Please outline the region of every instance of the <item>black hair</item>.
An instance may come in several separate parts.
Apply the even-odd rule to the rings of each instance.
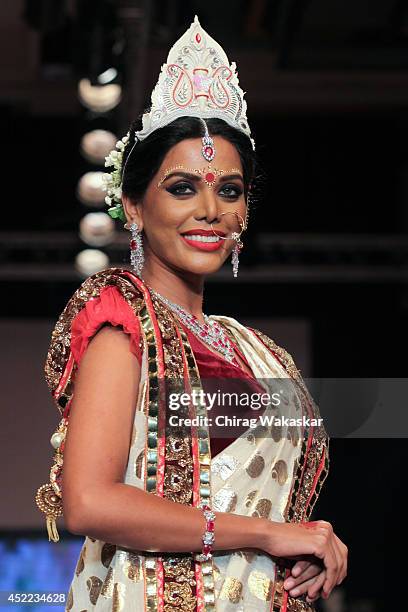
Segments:
[[[135,140],[135,130],[140,129],[137,120],[130,127],[130,137],[124,152],[122,166],[125,170],[122,180],[122,193],[135,201],[142,199],[151,180],[158,170],[166,154],[171,148],[184,139],[202,137],[204,136],[204,127],[200,119],[190,116],[180,117],[163,127],[157,129],[144,139],[140,141],[133,147]],[[222,119],[214,118],[205,119],[210,135],[219,135],[235,146],[240,157],[243,169],[244,189],[245,197],[250,196],[252,203],[254,194],[255,181],[257,169],[257,158],[249,137],[240,130],[231,126]]]

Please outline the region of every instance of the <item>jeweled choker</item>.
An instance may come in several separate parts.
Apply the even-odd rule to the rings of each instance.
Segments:
[[[171,301],[167,298],[163,296],[155,290],[148,286],[151,293],[157,298],[166,304],[191,331],[198,338],[203,342],[222,354],[230,363],[238,364],[234,354],[234,348],[231,341],[222,327],[217,321],[213,320],[207,315],[203,313],[205,323],[201,323],[196,316],[188,312],[181,306]]]

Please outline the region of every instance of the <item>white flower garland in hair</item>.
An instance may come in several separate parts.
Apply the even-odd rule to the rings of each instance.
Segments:
[[[110,206],[108,213],[113,219],[117,218],[124,222],[127,220],[124,211],[122,203],[122,170],[123,152],[130,136],[130,132],[120,140],[116,142],[116,147],[105,158],[105,167],[114,167],[110,173],[103,173],[102,178],[103,184],[102,189],[107,192],[105,199],[105,203]]]

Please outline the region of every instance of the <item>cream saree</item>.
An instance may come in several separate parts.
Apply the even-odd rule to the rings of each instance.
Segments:
[[[174,383],[184,376],[188,389],[201,389],[197,367],[186,335],[163,304],[153,301],[145,285],[127,270],[110,269],[88,278],[70,301],[62,314],[54,332],[46,367],[47,379],[63,417],[59,429],[62,434],[68,425],[69,407],[73,394],[75,371],[69,351],[69,330],[73,318],[88,300],[98,295],[102,288],[110,284],[116,285],[139,318],[144,334],[141,374],[126,472],[123,482],[180,503],[196,505],[206,499],[216,511],[263,517],[279,522],[308,520],[328,470],[328,438],[323,427],[276,424],[248,429],[212,460],[210,456],[208,428],[200,426],[178,437],[170,435],[162,426],[166,418],[158,384],[161,374]],[[302,599],[288,597],[281,584],[290,571],[259,550],[215,551],[212,562],[196,563],[192,555],[157,555],[121,548],[113,544],[85,537],[69,591],[66,609],[76,612],[92,611],[210,611],[310,611],[315,609]],[[216,316],[243,353],[259,383],[269,392],[277,391],[272,382],[278,378],[283,403],[272,412],[278,418],[320,417],[318,409],[310,396],[290,355],[259,331],[247,328],[233,318]],[[51,485],[55,484],[55,464],[62,470],[62,454],[57,448]],[[197,415],[205,413],[205,406],[197,406]],[[63,495],[54,485],[53,491]]]

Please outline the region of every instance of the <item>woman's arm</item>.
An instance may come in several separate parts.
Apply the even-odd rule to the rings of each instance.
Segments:
[[[169,551],[176,552],[201,551],[205,520],[201,510],[172,502],[123,483],[127,462],[140,374],[140,367],[136,357],[129,351],[129,336],[118,328],[104,327],[92,339],[81,361],[75,383],[75,394],[71,409],[64,453],[63,488],[64,514],[67,528],[74,533],[83,534],[127,548],[149,551]],[[261,548],[264,520],[223,513],[217,513],[216,526],[216,549],[233,549],[247,547]]]

